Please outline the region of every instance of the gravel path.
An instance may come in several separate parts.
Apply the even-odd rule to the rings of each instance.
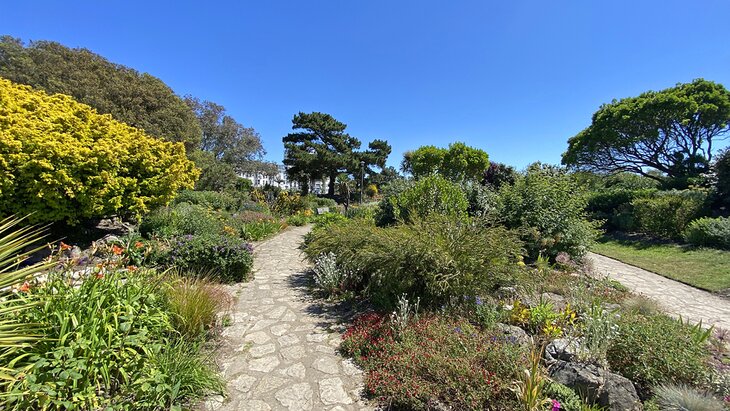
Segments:
[[[307,265],[298,249],[309,227],[294,227],[255,247],[254,280],[242,285],[232,313],[233,324],[225,329],[219,359],[224,377],[228,383],[228,398],[212,398],[202,407],[207,410],[369,410],[374,408],[361,399],[362,373],[350,360],[344,359],[336,353],[345,326],[338,324],[339,317],[330,304],[311,298],[307,290]]]
[[[694,323],[702,320],[703,325],[713,325],[730,331],[730,301],[707,292],[642,269],[599,254],[589,253],[588,257],[592,262],[595,273],[599,275],[607,275],[628,287],[633,291],[656,300],[668,312],[690,320]]]

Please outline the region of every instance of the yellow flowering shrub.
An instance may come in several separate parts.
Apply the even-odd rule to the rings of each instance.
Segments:
[[[140,130],[114,120],[108,115],[100,115],[90,107],[61,94],[52,95],[0,78],[0,215],[32,213],[31,222],[65,221],[74,224],[83,219],[119,214],[140,214],[169,202],[178,190],[192,187],[200,171],[186,157],[183,144],[166,142],[149,136]]]

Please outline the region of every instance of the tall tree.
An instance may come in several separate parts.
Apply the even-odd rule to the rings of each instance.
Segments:
[[[201,131],[195,116],[180,97],[158,78],[112,62],[86,49],[72,49],[55,42],[45,41],[30,42],[26,45],[20,40],[4,35],[0,40],[0,76],[17,83],[25,84],[52,94],[57,93],[69,95],[81,102],[87,104],[103,114],[111,114],[114,119],[144,130],[152,136],[175,142],[183,142],[188,150],[195,148],[200,141]]]
[[[357,151],[361,145],[360,140],[345,133],[346,125],[328,114],[319,112],[307,113],[299,112],[292,120],[292,129],[297,131],[284,137],[285,155],[284,164],[288,166],[287,172],[291,178],[298,179],[304,188],[310,180],[325,177],[329,177],[328,195],[334,195],[337,176],[342,173],[353,175],[358,175],[361,162],[368,167],[368,172],[374,172],[371,167],[374,166],[383,168],[392,148],[383,140],[374,140],[369,145],[369,149],[365,151]]]
[[[591,125],[568,141],[568,150],[563,154],[562,163],[577,169],[611,173],[629,171],[662,181],[666,178],[682,182],[706,172],[712,159],[713,142],[728,132],[730,120],[730,93],[723,85],[701,79],[660,91],[648,91],[636,97],[627,98],[602,105],[593,116]],[[661,175],[650,172],[657,170]]]
[[[237,173],[270,171],[271,166],[262,162],[261,159],[265,152],[259,135],[253,128],[245,127],[228,114],[223,106],[209,101],[202,101],[191,96],[186,96],[185,101],[198,118],[202,132],[202,139],[200,145],[201,150],[212,154],[214,159],[230,165]]]
[[[447,149],[431,146],[423,146],[414,151],[405,153],[402,168],[404,172],[411,173],[416,179],[433,174],[439,174],[448,179],[454,181],[477,180],[481,179],[485,171],[489,166],[489,158],[487,153],[480,149],[468,146],[461,142],[451,143]]]

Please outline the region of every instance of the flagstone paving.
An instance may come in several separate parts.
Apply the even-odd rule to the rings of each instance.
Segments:
[[[730,300],[712,294],[679,282],[608,257],[593,253],[588,253],[588,259],[592,262],[594,274],[605,276],[618,281],[633,291],[651,298],[655,300],[668,312],[675,315],[681,315],[683,319],[688,319],[694,323],[702,321],[703,325],[713,325],[730,331]]]
[[[254,280],[239,286],[237,300],[232,311],[232,324],[224,329],[219,359],[222,374],[227,382],[228,396],[210,399],[202,407],[207,410],[371,410],[375,408],[362,399],[362,372],[351,361],[340,356],[337,352],[344,326],[338,322],[343,318],[333,305],[312,297],[307,289],[307,274],[308,266],[298,248],[310,227],[293,227],[273,238],[256,246],[254,253]]]

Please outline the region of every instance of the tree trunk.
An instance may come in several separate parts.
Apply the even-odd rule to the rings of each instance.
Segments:
[[[332,172],[329,177],[328,192],[328,196],[334,196],[335,194],[335,187],[336,179],[337,175],[336,172]]]

